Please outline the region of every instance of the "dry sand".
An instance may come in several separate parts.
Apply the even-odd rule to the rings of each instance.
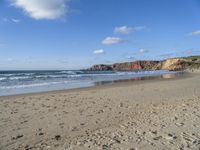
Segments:
[[[193,73],[190,77],[173,80],[171,79],[155,81],[155,80],[142,82],[138,81],[129,83],[117,84],[110,86],[104,86],[75,90],[62,91],[23,95],[16,96],[0,97],[0,150],[24,149],[29,150],[33,149],[64,150],[64,149],[81,150],[89,149],[94,150],[98,149],[109,150],[119,149],[128,150],[141,150],[156,149],[160,150],[165,149],[178,149],[182,150],[189,149],[200,149],[200,73]]]

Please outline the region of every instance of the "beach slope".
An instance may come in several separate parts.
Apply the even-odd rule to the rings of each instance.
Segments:
[[[129,150],[138,149],[160,149],[200,149],[200,73],[193,73],[184,78],[146,81],[139,81],[102,86],[82,89],[63,91],[14,96],[0,97],[0,149],[4,150],[19,149],[53,149],[72,149],[77,150],[92,149],[125,149]]]

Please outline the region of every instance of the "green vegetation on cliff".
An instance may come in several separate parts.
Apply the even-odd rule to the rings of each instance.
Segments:
[[[200,69],[200,56],[192,56],[188,57],[185,57],[183,58],[185,62],[184,61],[185,65],[185,68],[188,69]]]

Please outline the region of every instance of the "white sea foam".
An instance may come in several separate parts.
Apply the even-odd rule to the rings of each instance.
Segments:
[[[42,71],[22,72],[18,72],[14,71],[13,73],[8,72],[4,72],[0,73],[0,95],[13,94],[18,92],[21,93],[35,91],[43,91],[50,90],[63,89],[67,89],[75,87],[80,87],[86,84],[91,83],[88,85],[91,85],[97,82],[111,81],[116,80],[120,80],[129,79],[137,77],[154,76],[159,76],[163,74],[169,73],[171,72],[163,70],[161,71]]]
[[[56,84],[67,83],[67,81],[62,81],[64,82],[52,82],[38,83],[24,85],[23,83],[23,85],[19,85],[5,86],[1,86],[0,89],[3,89],[1,90],[6,89],[10,89],[25,88],[37,87],[44,86],[55,85]]]
[[[73,71],[70,70],[66,71],[61,71],[57,73],[68,74],[72,74],[85,73],[81,71]]]
[[[6,80],[8,78],[4,77],[0,77],[0,81]]]
[[[17,80],[24,79],[33,78],[30,76],[16,76],[14,77],[9,77],[10,80]]]
[[[35,76],[32,77],[36,78],[48,78],[50,76],[46,75],[39,75]]]

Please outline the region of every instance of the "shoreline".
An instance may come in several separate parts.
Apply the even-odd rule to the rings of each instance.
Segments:
[[[25,96],[32,95],[43,94],[54,93],[71,92],[82,91],[87,90],[91,90],[97,88],[110,88],[118,86],[128,86],[129,84],[132,85],[132,83],[137,84],[144,84],[149,82],[153,82],[169,80],[177,80],[190,77],[199,72],[181,71],[174,74],[178,74],[175,77],[163,78],[160,76],[153,76],[139,77],[135,77],[131,79],[127,79],[106,81],[105,82],[111,82],[113,83],[108,83],[98,84],[97,86],[97,84],[90,86],[83,87],[77,88],[67,89],[59,90],[45,91],[37,92],[25,93],[9,95],[4,95],[0,96],[0,98],[3,97],[8,97]],[[135,80],[138,78],[140,78],[140,80]],[[169,74],[165,74],[163,75],[167,75]],[[173,75],[172,73],[171,75]],[[103,82],[105,81],[101,81]],[[99,83],[101,83],[100,81]],[[180,74],[181,73],[181,76]]]
[[[198,144],[200,128],[199,126],[200,122],[199,118],[200,106],[200,73],[186,73],[184,77],[164,80],[147,80],[136,82],[118,83],[110,85],[105,85],[80,89],[49,92],[12,96],[0,97],[0,149],[10,150],[15,149],[42,149],[46,150],[57,149],[79,150],[96,149],[175,149],[185,148],[194,149],[200,148]]]

